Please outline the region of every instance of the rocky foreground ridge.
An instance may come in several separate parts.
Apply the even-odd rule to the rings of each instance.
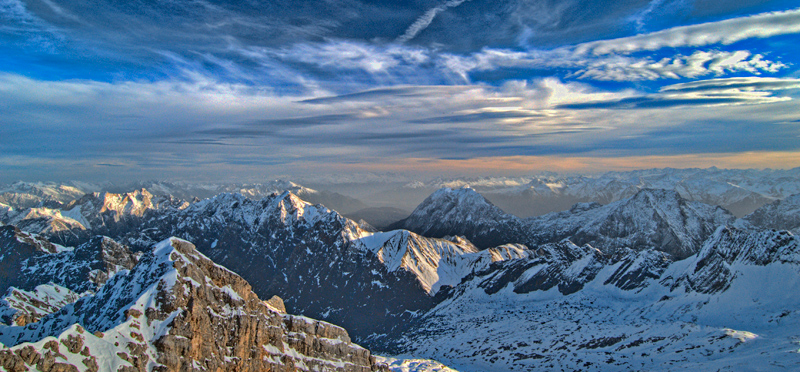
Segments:
[[[199,253],[191,243],[175,238],[166,239],[138,256],[130,254],[126,247],[112,244],[107,237],[74,249],[59,247],[6,225],[0,238],[3,260],[14,255],[18,269],[32,273],[47,268],[42,262],[63,262],[66,271],[87,274],[69,277],[32,276],[41,279],[38,284],[32,279],[17,284],[32,291],[11,286],[0,303],[4,304],[4,324],[0,325],[0,367],[10,371],[215,371],[287,371],[310,370],[341,371],[382,371],[387,367],[376,363],[370,351],[352,343],[347,332],[342,327],[305,317],[286,314],[280,297],[262,302],[245,280]],[[95,259],[79,260],[78,255],[93,250]],[[41,309],[34,317],[26,313],[31,307]],[[34,294],[26,299],[21,293]]]

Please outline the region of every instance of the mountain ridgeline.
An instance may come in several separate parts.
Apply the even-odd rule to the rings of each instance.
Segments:
[[[136,257],[125,248],[105,240],[93,240],[73,250],[53,251],[19,230],[5,227],[0,238],[4,254],[24,244],[29,258],[18,262],[22,287],[30,287],[39,279],[34,292],[11,286],[2,302],[4,313],[15,321],[0,325],[0,366],[9,371],[161,371],[216,370],[260,371],[333,370],[366,372],[385,370],[366,349],[352,343],[346,331],[340,327],[304,317],[286,314],[278,297],[262,302],[245,280],[199,253],[191,243],[175,238],[164,240]],[[77,273],[77,276],[53,276],[58,283],[41,278],[42,267],[52,263],[61,265],[60,272]]]
[[[380,233],[319,204],[311,204],[290,191],[276,192],[257,200],[239,193],[224,193],[190,203],[171,196],[157,196],[144,189],[128,193],[91,193],[56,207],[0,208],[2,226],[0,266],[5,274],[0,280],[6,295],[0,303],[0,341],[10,348],[0,352],[0,363],[30,363],[25,343],[82,338],[85,345],[125,334],[126,357],[107,365],[112,371],[123,365],[180,369],[184,366],[168,356],[188,352],[198,362],[206,352],[220,356],[203,368],[241,362],[242,369],[313,367],[324,370],[373,370],[382,368],[358,345],[325,349],[329,345],[355,341],[377,351],[435,358],[465,371],[558,369],[579,366],[587,370],[651,369],[689,356],[698,368],[732,368],[762,355],[742,345],[759,332],[768,336],[761,340],[766,357],[783,366],[798,365],[783,351],[790,347],[794,328],[777,325],[800,325],[799,301],[784,295],[769,278],[779,275],[787,288],[800,288],[800,250],[798,246],[796,196],[770,203],[739,220],[724,208],[686,199],[675,190],[641,189],[631,196],[607,204],[579,203],[567,210],[525,219],[507,214],[470,187],[437,189],[406,218]],[[240,326],[227,325],[228,331],[210,325],[228,321],[216,317],[241,307],[251,320],[246,335]],[[318,322],[284,313],[289,312],[344,326],[304,326]],[[710,315],[729,303],[721,324]],[[249,339],[255,348],[218,340]],[[199,336],[206,350],[184,342]],[[299,328],[306,337],[301,346],[293,335]],[[243,363],[246,355],[262,361],[252,365]],[[271,304],[257,299],[280,296]],[[275,334],[259,334],[264,326]],[[131,316],[130,308],[144,315]]]
[[[524,244],[530,247],[567,239],[579,245],[589,244],[610,255],[625,247],[637,250],[653,249],[668,253],[678,259],[683,259],[698,251],[700,246],[717,227],[734,222],[735,217],[722,208],[685,200],[676,191],[646,189],[641,190],[630,198],[604,205],[596,203],[580,203],[565,211],[525,219],[521,219],[502,211],[468,186],[458,189],[441,189],[430,196],[407,218],[390,227],[406,229],[425,236],[439,237],[451,235],[463,235],[481,248],[510,243]]]

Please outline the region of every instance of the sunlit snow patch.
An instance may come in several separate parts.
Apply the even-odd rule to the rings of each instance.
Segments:
[[[737,339],[741,342],[746,342],[758,338],[759,336],[753,333],[745,331],[740,331],[727,328],[723,330],[726,336]]]
[[[378,363],[384,363],[388,365],[390,371],[395,372],[459,372],[456,370],[448,367],[434,360],[424,359],[402,359],[402,356],[396,358],[392,357],[375,356]]]

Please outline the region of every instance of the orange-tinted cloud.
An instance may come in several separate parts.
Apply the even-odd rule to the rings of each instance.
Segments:
[[[339,164],[332,167],[340,171],[392,172],[461,175],[520,175],[546,171],[552,171],[566,173],[594,173],[598,172],[671,167],[676,168],[706,168],[714,166],[721,168],[738,169],[759,168],[787,169],[800,167],[800,152],[743,152],[738,153],[687,154],[683,155],[653,156],[602,157],[536,156],[487,157],[468,159],[441,159],[419,158],[393,160],[377,163]]]

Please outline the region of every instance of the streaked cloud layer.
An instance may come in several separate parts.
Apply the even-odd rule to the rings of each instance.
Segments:
[[[630,3],[555,1],[546,2],[420,1],[408,6],[390,2],[299,2],[286,5],[200,1],[146,2],[91,2],[0,0],[0,162],[6,170],[1,181],[45,176],[60,178],[106,177],[135,178],[303,177],[326,172],[370,171],[504,173],[541,170],[542,161],[562,170],[590,171],[651,164],[678,167],[698,165],[780,167],[800,166],[799,58],[793,49],[800,39],[800,9],[788,2],[770,1],[745,6],[734,2],[635,1]]]

